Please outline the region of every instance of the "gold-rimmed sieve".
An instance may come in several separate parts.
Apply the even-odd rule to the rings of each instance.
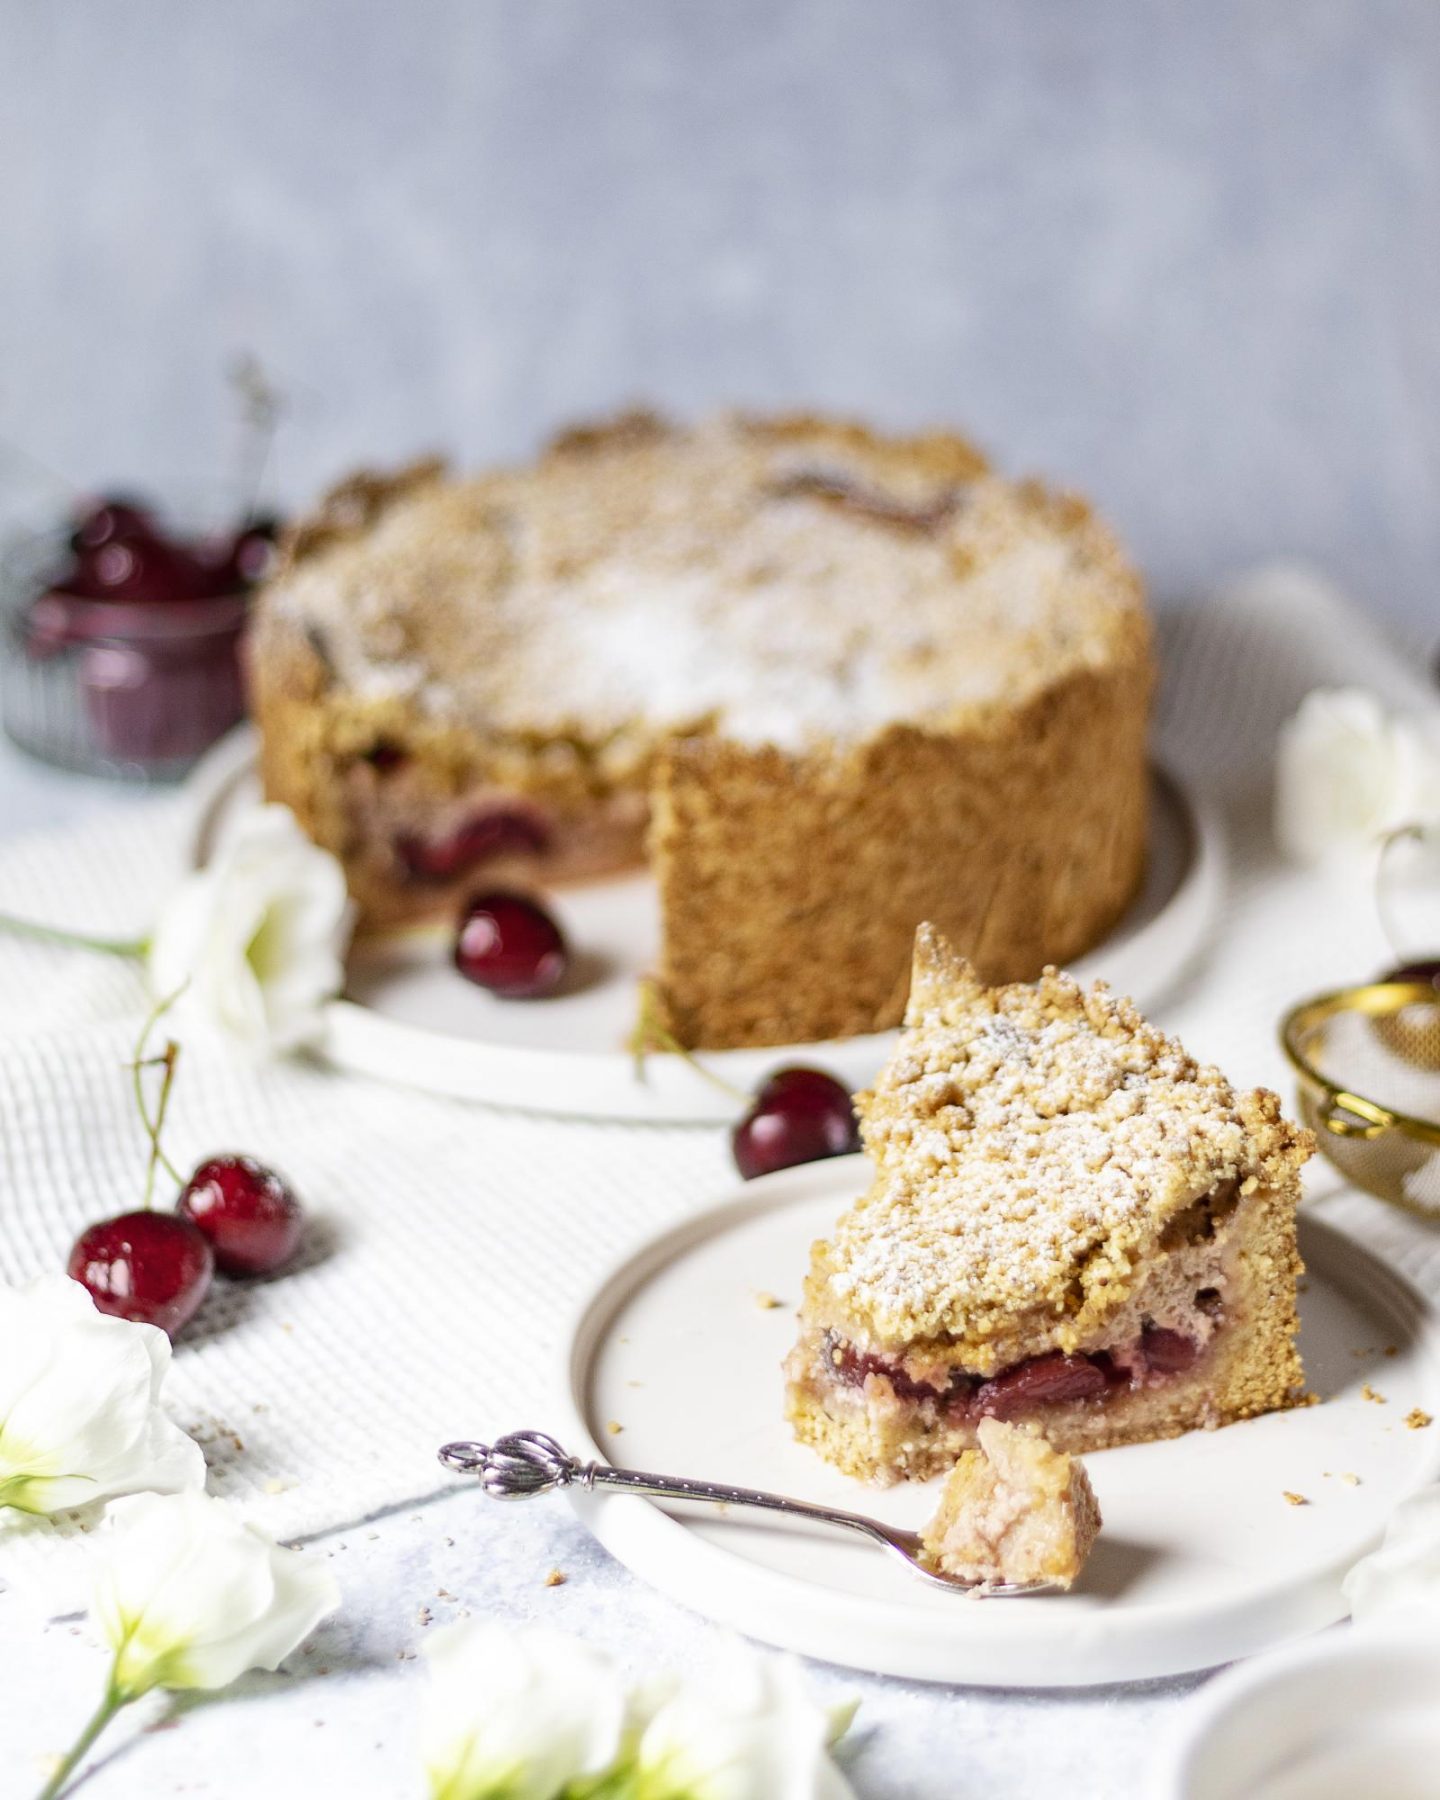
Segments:
[[[1432,983],[1369,983],[1304,1000],[1287,1014],[1281,1025],[1281,1042],[1297,1078],[1302,1119],[1316,1134],[1321,1151],[1350,1181],[1386,1201],[1430,1217],[1440,1217],[1440,990]]]

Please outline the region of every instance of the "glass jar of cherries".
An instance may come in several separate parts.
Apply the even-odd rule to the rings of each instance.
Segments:
[[[258,517],[224,529],[192,528],[142,503],[113,496],[82,507],[66,527],[16,538],[0,558],[0,704],[7,733],[23,748],[48,761],[82,771],[151,780],[174,779],[245,713],[240,647],[251,592],[272,567],[276,522]]]

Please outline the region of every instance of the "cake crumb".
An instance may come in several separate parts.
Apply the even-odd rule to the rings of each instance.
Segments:
[[[1361,1478],[1355,1472],[1342,1472],[1338,1478],[1348,1486],[1357,1487],[1361,1484]]]
[[[763,1290],[757,1292],[755,1296],[756,1304],[763,1310],[773,1310],[783,1308],[785,1302],[771,1292]]]
[[[1417,1406],[1411,1410],[1405,1417],[1403,1421],[1406,1427],[1412,1430],[1424,1429],[1432,1423],[1432,1416]]]
[[[268,1495],[277,1495],[288,1491],[296,1484],[276,1477],[266,1478],[263,1484],[263,1491]]]
[[[617,1436],[621,1434],[624,1428],[618,1421],[612,1419],[607,1421],[606,1428],[607,1433],[612,1436]]]
[[[1388,1358],[1394,1358],[1399,1354],[1398,1347],[1392,1344],[1384,1347],[1382,1354]]]
[[[1362,1386],[1361,1395],[1363,1399],[1378,1404],[1387,1404],[1386,1397],[1374,1390],[1371,1384],[1367,1383]]]
[[[566,1574],[560,1568],[556,1567],[550,1569],[544,1579],[544,1585],[548,1588],[554,1588],[565,1584],[567,1580]]]
[[[1309,1504],[1307,1497],[1293,1491],[1283,1490],[1283,1497],[1290,1506],[1304,1506]]]
[[[417,1624],[423,1627],[428,1626],[432,1621],[432,1614],[430,1608],[424,1604],[417,1609],[416,1620]]]

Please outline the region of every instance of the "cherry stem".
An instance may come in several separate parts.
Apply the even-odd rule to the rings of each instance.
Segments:
[[[183,986],[158,1003],[146,1019],[136,1046],[132,1069],[136,1102],[150,1145],[143,1205],[148,1210],[152,1205],[157,1166],[162,1166],[177,1185],[183,1186],[184,1179],[165,1155],[162,1147],[161,1136],[181,1047],[173,1040],[168,1040],[162,1056],[146,1059],[145,1050],[150,1034],[159,1020],[174,1004],[184,990]],[[158,1066],[165,1068],[153,1124],[145,1098],[143,1070]]]
[[[643,978],[640,983],[639,1015],[630,1042],[637,1079],[645,1080],[647,1055],[659,1051],[678,1056],[705,1079],[742,1105],[749,1106],[751,1097],[705,1066],[663,1023],[657,986],[652,978]]]
[[[230,380],[241,402],[244,437],[241,448],[238,486],[241,503],[240,523],[253,517],[258,507],[265,471],[273,444],[277,422],[283,406],[282,396],[268,379],[258,358],[252,353],[245,353],[231,365]]]
[[[35,1800],[56,1800],[100,1734],[131,1698],[118,1687],[112,1670],[111,1678],[100,1704],[37,1796]]]
[[[124,958],[143,958],[151,947],[149,938],[123,940],[93,936],[0,912],[0,931],[16,936],[61,944]]]

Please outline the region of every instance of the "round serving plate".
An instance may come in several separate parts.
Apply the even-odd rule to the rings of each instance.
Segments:
[[[1087,1455],[1105,1526],[1081,1579],[1070,1593],[983,1601],[937,1591],[858,1539],[738,1510],[718,1515],[600,1491],[572,1496],[581,1519],[631,1571],[686,1605],[754,1637],[838,1664],[906,1677],[985,1686],[1067,1687],[1150,1678],[1213,1666],[1318,1629],[1345,1615],[1342,1575],[1379,1537],[1395,1502],[1440,1472],[1440,1428],[1406,1429],[1412,1407],[1440,1417],[1440,1332],[1426,1303],[1394,1273],[1336,1229],[1302,1215],[1302,1355],[1318,1404],[1168,1441]],[[867,1161],[850,1156],[765,1177],[648,1243],[597,1285],[567,1334],[556,1420],[537,1420],[577,1454],[654,1472],[755,1486],[917,1529],[936,1509],[939,1481],[873,1489],[840,1474],[794,1440],[782,1415],[781,1360],[795,1338],[794,1310],[812,1244],[868,1182]]]
[[[547,897],[577,955],[571,984],[550,999],[522,1002],[500,999],[463,980],[449,964],[449,931],[403,935],[356,945],[349,959],[345,996],[331,1005],[324,1051],[330,1063],[350,1071],[462,1098],[561,1114],[644,1120],[724,1120],[737,1112],[734,1096],[679,1056],[652,1053],[639,1065],[625,1046],[636,1022],[639,980],[654,967],[659,943],[658,901],[654,882],[644,873],[561,888]],[[1158,770],[1152,775],[1149,855],[1144,889],[1106,941],[1071,967],[1082,980],[1101,978],[1150,1007],[1199,951],[1213,919],[1223,883],[1223,840],[1216,816]],[[798,1060],[821,1064],[854,1090],[868,1084],[893,1045],[894,1031],[822,1043],[700,1053],[699,1061],[731,1089],[749,1092],[777,1065]],[[196,808],[191,860],[202,865],[228,826],[259,798],[254,731],[244,728],[217,745],[190,779]]]

